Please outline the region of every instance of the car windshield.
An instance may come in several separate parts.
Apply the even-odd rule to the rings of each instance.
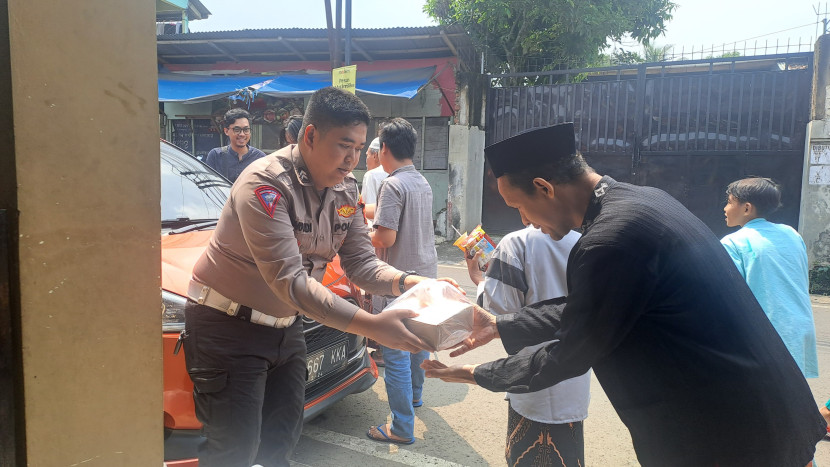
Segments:
[[[195,158],[166,142],[161,142],[161,214],[162,228],[174,229],[201,224],[207,227],[216,224],[209,221],[218,219],[225,201],[229,196],[231,184],[229,181]]]

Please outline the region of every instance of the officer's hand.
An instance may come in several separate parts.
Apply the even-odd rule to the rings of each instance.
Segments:
[[[417,312],[409,310],[389,310],[379,314],[372,314],[360,309],[354,316],[346,331],[351,333],[365,336],[387,347],[413,352],[432,349],[426,343],[408,330],[403,323],[402,319],[411,318],[418,316]]]
[[[474,310],[473,331],[470,337],[464,340],[456,346],[455,350],[450,353],[450,357],[455,357],[463,354],[475,348],[482,346],[499,337],[498,330],[496,324],[496,317],[479,306],[474,306]]]
[[[407,291],[422,281],[426,280],[430,280],[430,278],[423,276],[414,275],[410,275],[405,278],[405,287]],[[458,289],[462,294],[466,295],[466,293],[457,282],[453,279],[449,277],[443,277],[436,280],[446,282]]]
[[[376,315],[372,315],[376,321],[374,325],[375,337],[368,336],[387,347],[413,352],[424,350],[428,351],[432,350],[425,342],[407,329],[403,323],[404,319],[417,317],[418,313],[411,310],[388,310]]]
[[[449,277],[441,277],[443,278],[438,278],[437,280],[449,283],[449,284],[454,286],[457,289],[463,294],[466,295],[466,291],[464,291],[458,283],[453,279]]]
[[[474,370],[479,365],[459,365],[450,367],[436,360],[424,360],[421,365],[425,372],[426,377],[433,378],[438,378],[446,382],[453,382],[473,384],[477,384],[474,378]]]

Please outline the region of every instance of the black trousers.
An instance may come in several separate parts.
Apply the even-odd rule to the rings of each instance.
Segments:
[[[204,426],[203,431],[206,439],[199,448],[199,467],[250,467],[256,463],[266,467],[287,466],[301,434],[306,374],[306,349],[301,319],[288,328],[271,328],[230,317],[205,306],[188,301],[185,310],[186,335],[183,344],[187,369],[194,384],[194,397],[197,417]]]

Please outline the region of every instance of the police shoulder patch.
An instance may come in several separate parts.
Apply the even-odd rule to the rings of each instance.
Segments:
[[[341,217],[348,218],[355,214],[356,210],[355,206],[347,205],[343,204],[345,205],[340,206],[337,210],[338,213]]]
[[[273,187],[264,185],[255,189],[254,192],[260,203],[269,216],[273,218],[274,212],[277,204],[281,198],[282,194]]]

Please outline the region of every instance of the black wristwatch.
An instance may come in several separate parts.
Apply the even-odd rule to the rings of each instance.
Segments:
[[[399,290],[402,295],[406,290],[405,287],[405,279],[407,276],[416,274],[416,272],[414,271],[404,271],[399,278]]]

